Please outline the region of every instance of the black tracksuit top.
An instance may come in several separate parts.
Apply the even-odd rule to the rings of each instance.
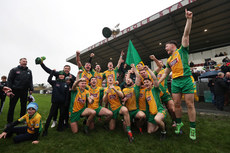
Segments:
[[[33,91],[32,71],[27,67],[23,67],[19,65],[19,66],[16,67],[10,70],[8,77],[8,87],[12,88],[10,89],[26,90]]]
[[[62,104],[66,103],[67,99],[68,101],[69,86],[64,82],[66,81],[60,80],[58,79],[54,81],[53,79],[52,81],[52,77],[53,77],[55,72],[53,70],[50,74],[49,78],[48,79],[49,85],[50,83],[53,89],[52,94],[52,98],[51,102],[54,103],[64,103]]]

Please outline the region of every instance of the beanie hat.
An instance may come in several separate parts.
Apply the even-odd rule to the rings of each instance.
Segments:
[[[27,109],[32,108],[34,108],[37,112],[38,108],[38,104],[36,102],[32,102],[27,105]]]

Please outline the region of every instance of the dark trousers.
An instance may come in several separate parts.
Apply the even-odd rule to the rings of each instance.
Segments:
[[[13,93],[15,94],[14,97],[12,97],[10,98],[9,107],[7,119],[8,124],[9,123],[13,122],[14,114],[14,110],[18,100],[20,98],[21,107],[20,116],[21,117],[26,114],[26,106],[27,102],[28,90],[17,90],[19,89],[15,90],[13,88]]]
[[[64,108],[64,115],[65,125],[68,125],[69,117],[69,111],[70,101],[67,101],[69,102],[65,102],[67,103]]]
[[[216,100],[215,98],[217,109],[222,110],[223,110],[225,97],[223,96],[225,95],[216,95]]]
[[[3,110],[4,104],[6,96],[7,95],[1,95],[0,97],[1,101],[0,108],[0,114]]]
[[[16,135],[13,139],[15,143],[23,142],[24,141],[33,140],[33,134],[28,133],[27,130],[27,126],[22,126],[24,127],[14,127],[11,131],[7,133],[7,136],[10,136],[14,133],[16,133],[17,137]]]
[[[225,106],[229,105],[230,95],[230,90],[229,90],[227,91],[226,91],[225,95],[225,99],[224,106]]]
[[[57,121],[58,109],[54,111],[53,117],[53,121]]]
[[[45,127],[45,131],[47,131],[49,127],[51,120],[52,119],[54,114],[55,114],[55,110],[57,112],[59,108],[60,112],[58,124],[57,130],[62,130],[64,122],[64,102],[63,104],[61,103],[52,103],[48,117],[46,121]]]

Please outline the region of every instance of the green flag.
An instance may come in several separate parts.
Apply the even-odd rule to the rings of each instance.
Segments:
[[[142,62],[142,61],[137,51],[133,45],[132,41],[130,39],[129,41],[128,49],[127,53],[126,62],[128,65],[135,64],[135,67],[138,63]]]

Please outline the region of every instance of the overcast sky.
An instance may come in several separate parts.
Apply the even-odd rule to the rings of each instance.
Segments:
[[[67,58],[75,54],[76,50],[82,50],[104,39],[102,32],[103,27],[114,27],[118,22],[121,30],[126,28],[180,1],[178,0],[117,0],[115,1],[103,0],[35,0],[0,0],[0,49],[1,53],[0,66],[0,76],[4,75],[8,76],[10,69],[17,66],[21,57],[26,57],[28,61],[28,67],[32,70],[34,83],[47,83],[48,74],[38,65],[35,65],[35,57],[45,56],[47,58],[44,63],[50,68],[53,69],[62,70],[64,65],[67,64],[71,65],[71,73],[76,75],[78,69],[76,65],[66,62],[66,58]]]

